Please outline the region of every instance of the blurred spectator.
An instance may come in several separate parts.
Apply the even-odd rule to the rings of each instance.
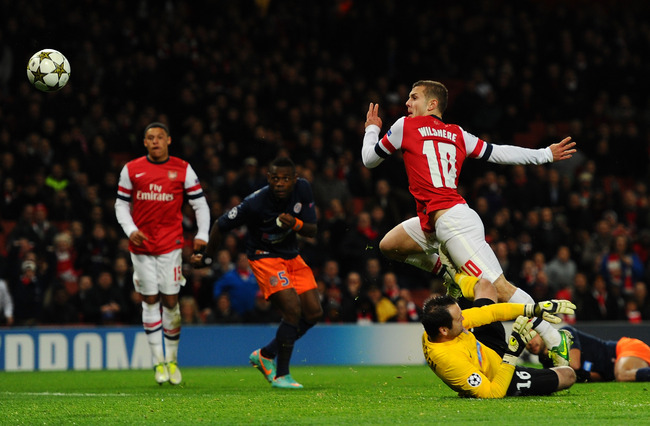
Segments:
[[[326,261],[323,267],[322,273],[319,277],[319,280],[322,280],[327,288],[342,288],[342,281],[339,275],[339,263],[335,260],[331,259]]]
[[[219,324],[232,324],[242,322],[241,316],[232,308],[229,296],[227,293],[223,293],[215,299],[215,308],[213,314],[211,318],[214,323]]]
[[[330,205],[333,199],[339,199],[346,210],[347,210],[349,202],[351,201],[350,193],[346,182],[336,176],[336,165],[333,160],[329,159],[323,168],[322,173],[316,176],[312,185],[315,201],[317,205],[326,207]]]
[[[588,240],[585,243],[582,258],[582,264],[590,272],[596,272],[600,269],[603,256],[609,251],[613,240],[611,227],[608,221],[603,218],[596,223],[595,229]]]
[[[406,211],[412,202],[408,193],[404,194],[400,190],[393,188],[387,179],[378,179],[375,185],[375,191],[372,197],[369,197],[363,210],[370,211],[375,207],[379,207],[384,212],[386,223],[384,228],[389,230],[401,222],[404,218]]]
[[[374,309],[376,316],[376,321],[380,323],[386,322],[392,317],[398,313],[394,303],[389,298],[384,295],[379,287],[372,285],[367,290],[366,294]]]
[[[560,290],[570,288],[577,272],[577,265],[571,258],[569,247],[562,245],[558,248],[556,256],[546,265],[546,272],[548,276],[549,283],[554,292],[556,293]]]
[[[54,242],[53,251],[50,262],[55,271],[56,278],[63,286],[70,296],[76,294],[78,290],[78,278],[81,272],[76,268],[77,254],[74,248],[71,235],[67,232],[59,232],[54,238]]]
[[[342,286],[341,299],[340,318],[342,322],[352,323],[357,321],[359,314],[358,308],[359,306],[359,299],[361,295],[362,283],[361,276],[357,271],[352,271],[347,274],[343,288]]]
[[[120,289],[115,286],[113,282],[113,276],[109,270],[103,270],[97,274],[96,282],[84,297],[82,308],[83,309],[84,321],[100,325],[108,325],[121,323],[125,303]]]
[[[90,239],[89,237],[83,250],[79,252],[79,265],[85,273],[94,275],[112,265],[114,253],[113,247],[108,238],[106,227],[103,223],[96,223],[92,226]]]
[[[22,326],[32,326],[37,324],[41,317],[43,298],[46,290],[36,271],[36,263],[32,260],[24,260],[21,265],[19,275],[10,279],[9,286],[10,293],[12,294],[14,305],[14,319],[15,325]]]
[[[281,319],[280,313],[272,306],[271,302],[265,299],[262,292],[258,291],[256,295],[254,308],[246,314],[243,320],[247,323],[254,323],[258,324],[263,323],[279,323]]]
[[[382,293],[390,300],[394,303],[400,298],[400,288],[396,274],[392,272],[387,272],[383,275],[382,284]]]
[[[625,318],[623,308],[624,302],[619,293],[607,287],[606,281],[602,275],[596,275],[593,281],[593,293],[598,305],[599,313],[599,320],[620,320]]]
[[[644,268],[637,254],[631,250],[628,237],[625,235],[618,235],[614,239],[610,252],[604,255],[601,262],[600,272],[604,278],[609,287],[615,287],[619,289],[620,294],[627,296],[634,294],[634,283],[644,278]]]
[[[43,311],[42,322],[45,324],[49,324],[66,325],[79,323],[80,318],[79,313],[71,299],[71,295],[63,285],[56,285],[54,288],[50,303],[45,306]]]
[[[639,281],[635,283],[635,289],[632,298],[636,304],[637,308],[641,315],[642,320],[646,321],[650,320],[650,296],[648,292],[647,284],[643,281]]]
[[[250,267],[246,253],[240,253],[237,258],[236,267],[222,276],[214,283],[213,298],[215,303],[219,303],[221,294],[227,294],[232,310],[242,317],[246,315],[246,313],[254,308],[256,295],[259,289],[257,282]]]
[[[414,320],[409,313],[408,302],[402,298],[398,298],[395,302],[395,308],[396,306],[397,313],[388,320],[388,322],[405,323],[416,322],[418,321],[417,316]]]
[[[234,182],[233,187],[234,193],[242,199],[252,193],[261,188],[267,184],[266,177],[260,173],[257,159],[253,157],[249,157],[244,160],[244,168],[235,182]]]
[[[13,301],[6,281],[0,278],[0,311],[3,315],[0,315],[0,326],[6,325],[7,326],[12,326],[14,321],[13,312]]]
[[[130,259],[125,255],[119,255],[115,257],[113,265],[113,278],[114,286],[120,290],[124,304],[124,309],[121,315],[123,323],[130,324],[141,324],[142,316],[142,305],[141,307],[142,298],[140,294],[135,291],[133,280],[133,272],[130,265]]]
[[[203,324],[204,322],[202,319],[196,302],[192,296],[184,296],[179,299],[180,312],[181,314],[181,320],[183,325],[192,325]]]
[[[577,321],[592,321],[600,319],[599,303],[596,299],[595,292],[591,287],[585,274],[580,272],[575,275],[573,285],[571,301],[576,305],[575,314]]]
[[[358,267],[358,265],[362,264],[370,257],[377,253],[380,236],[376,229],[372,225],[371,218],[369,212],[361,211],[356,219],[356,223],[343,238],[338,252],[341,260],[341,270],[345,273]]]

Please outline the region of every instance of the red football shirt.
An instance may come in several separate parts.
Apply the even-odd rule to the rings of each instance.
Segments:
[[[418,116],[416,117],[403,117],[396,121],[380,141],[381,147],[391,154],[400,148],[403,152],[404,162],[409,183],[409,190],[416,200],[417,210],[424,231],[433,232],[428,220],[428,213],[466,202],[457,191],[458,179],[464,160],[468,157],[478,159],[485,145],[484,141],[466,132],[458,125],[445,123],[435,116]]]
[[[167,161],[160,163],[152,162],[144,156],[127,163],[120,176],[118,191],[118,197],[132,204],[132,217],[135,224],[148,238],[139,247],[129,243],[130,251],[137,254],[161,255],[183,247],[182,208],[185,192],[190,199],[202,197],[203,193],[197,175],[186,161],[170,156]]]

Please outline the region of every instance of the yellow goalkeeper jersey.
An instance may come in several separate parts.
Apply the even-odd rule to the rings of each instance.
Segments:
[[[504,321],[513,320],[524,313],[524,304],[499,303],[475,308],[471,308],[462,311],[464,319],[463,325],[465,329],[460,335],[451,341],[436,343],[430,341],[425,330],[422,340],[424,356],[429,366],[449,387],[458,392],[459,396],[483,398],[501,398],[505,396],[515,370],[514,366],[502,362],[502,358],[492,349],[481,344],[476,338],[473,333],[466,330],[498,321]]]

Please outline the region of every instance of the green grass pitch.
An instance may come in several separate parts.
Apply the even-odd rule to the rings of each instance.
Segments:
[[[464,424],[476,422],[504,425],[581,424],[650,424],[650,383],[608,383],[576,384],[571,389],[546,397],[509,398],[498,400],[460,399],[425,366],[298,366],[292,368],[292,375],[306,387],[301,390],[272,389],[258,371],[251,367],[215,368],[183,368],[183,384],[176,386],[155,384],[152,371],[139,370],[0,373],[0,424],[14,425],[27,424],[57,425],[66,424],[316,424]]]

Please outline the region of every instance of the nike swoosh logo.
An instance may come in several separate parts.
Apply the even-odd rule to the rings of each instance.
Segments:
[[[135,178],[138,178],[146,174],[146,172],[142,172],[144,173],[137,173],[135,176]]]

